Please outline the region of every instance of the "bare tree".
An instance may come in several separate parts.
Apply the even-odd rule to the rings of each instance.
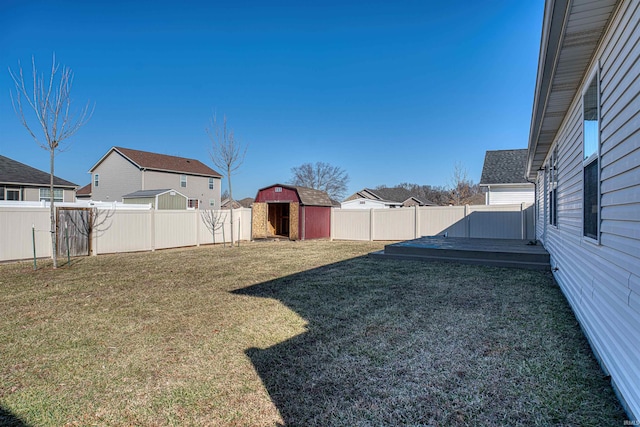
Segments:
[[[468,178],[468,172],[459,161],[455,166],[451,180],[450,203],[454,205],[477,204],[484,204],[484,198],[478,185],[474,184],[472,180]]]
[[[18,73],[13,72],[9,67],[9,72],[15,84],[15,94],[11,91],[11,97],[13,108],[22,124],[40,147],[48,151],[50,156],[50,179],[49,190],[53,268],[57,268],[56,218],[54,203],[54,161],[56,153],[63,150],[63,142],[74,135],[91,117],[93,110],[88,103],[76,116],[71,111],[71,90],[73,79],[73,73],[70,68],[57,64],[54,54],[50,74],[48,78],[43,75],[38,75],[34,58],[32,58],[32,73],[33,85],[28,90],[21,64],[18,65]],[[33,115],[31,119],[25,110],[32,110]]]
[[[322,162],[316,162],[315,164],[305,163],[297,167],[291,169],[293,176],[289,182],[292,185],[302,186],[324,191],[334,200],[339,200],[343,198],[346,192],[349,180],[349,176],[344,170],[339,167]]]
[[[212,233],[213,243],[215,246],[215,232],[222,228],[223,230],[223,244],[226,245],[226,240],[224,236],[224,222],[226,219],[226,212],[224,215],[222,211],[208,210],[201,210],[200,213],[202,220],[209,231]]]
[[[229,201],[233,203],[232,183],[231,178],[232,174],[243,164],[247,148],[235,139],[233,130],[227,128],[227,121],[226,114],[223,118],[222,128],[218,125],[215,113],[210,122],[210,127],[206,129],[208,135],[212,143],[212,149],[210,153],[210,157],[215,165],[226,172],[228,183]],[[230,209],[231,233],[231,247],[234,247],[234,239],[233,228],[234,220],[233,209]]]

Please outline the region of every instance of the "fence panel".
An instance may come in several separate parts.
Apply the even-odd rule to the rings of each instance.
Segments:
[[[94,234],[92,242],[92,254],[98,254],[124,252],[148,251],[153,249],[152,220],[154,211],[150,210],[129,210],[117,209],[114,214],[109,220],[109,224],[105,224],[103,231]]]
[[[469,221],[469,237],[476,238],[527,239],[529,235],[527,228],[527,213],[524,205],[514,205],[470,206],[468,219]]]
[[[418,216],[419,220],[418,233],[416,237],[442,235],[446,233],[452,237],[466,237],[465,206],[439,206],[437,207],[422,207],[418,208]]]
[[[20,208],[2,207],[0,210],[0,261],[28,259],[33,257],[33,232],[32,227],[35,226],[35,242],[36,256],[39,258],[51,256],[50,209],[36,208]]]
[[[356,209],[351,210],[343,209],[332,209],[332,239],[339,240],[371,240],[371,214],[370,210]]]
[[[197,223],[201,219],[197,217],[198,213],[196,210],[158,210],[154,212],[155,218],[154,224],[155,230],[155,236],[154,249],[160,249],[190,246],[194,246],[198,244],[196,231]]]
[[[407,240],[415,238],[415,216],[416,210],[413,208],[396,208],[392,209],[376,209],[372,210],[373,218],[373,240]]]

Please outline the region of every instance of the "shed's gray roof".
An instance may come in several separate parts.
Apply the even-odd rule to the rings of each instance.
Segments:
[[[4,156],[0,155],[0,183],[5,184],[28,185],[41,186],[50,184],[50,174],[14,160]],[[54,185],[57,187],[63,187],[74,188],[78,185],[60,178],[54,175]]]
[[[139,198],[145,198],[152,197],[172,191],[174,191],[184,197],[186,197],[177,191],[170,189],[155,189],[153,190],[139,190],[135,192],[127,194],[121,197],[124,199]]]
[[[301,201],[301,205],[314,206],[333,206],[333,202],[325,191],[323,191],[306,187],[294,186],[297,191]]]
[[[481,178],[480,185],[497,184],[511,184],[528,183],[525,177],[527,154],[527,149],[513,149],[511,150],[492,150],[486,152]]]

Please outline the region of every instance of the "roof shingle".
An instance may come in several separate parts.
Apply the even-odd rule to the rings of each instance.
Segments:
[[[12,184],[35,185],[50,185],[50,174],[14,160],[4,156],[0,155],[0,183]],[[58,187],[66,187],[73,188],[78,185],[60,178],[54,175],[54,185]]]
[[[486,152],[481,178],[480,185],[495,184],[513,184],[528,183],[525,177],[527,154],[527,149],[513,149],[511,150],[494,150]]]
[[[149,152],[121,147],[113,147],[113,149],[126,157],[142,169],[149,169],[163,171],[173,172],[216,177],[223,177],[220,173],[207,166],[198,160]]]

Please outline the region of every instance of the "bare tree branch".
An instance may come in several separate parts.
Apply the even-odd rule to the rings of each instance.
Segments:
[[[290,184],[325,191],[333,200],[339,200],[343,198],[346,192],[349,180],[349,176],[344,170],[339,167],[322,162],[316,162],[315,164],[305,163],[297,167],[291,169],[293,177],[289,181]]]
[[[231,176],[242,164],[246,155],[247,147],[242,145],[235,137],[233,130],[228,129],[226,114],[223,118],[223,123],[221,128],[218,124],[216,114],[214,114],[210,123],[210,127],[205,129],[212,143],[212,148],[210,154],[213,163],[219,168],[226,171],[228,185],[229,199],[233,203],[233,197]],[[233,208],[230,212],[231,227],[233,231],[234,218]],[[231,236],[231,246],[234,247],[234,236],[232,231]]]
[[[68,68],[57,65],[54,53],[50,74],[46,84],[44,75],[38,76],[35,60],[32,56],[32,76],[33,86],[30,92],[27,88],[22,68],[19,62],[17,74],[9,68],[9,73],[15,85],[15,95],[12,90],[10,94],[13,108],[21,123],[40,147],[48,151],[50,155],[50,208],[53,268],[57,268],[56,231],[56,222],[54,192],[54,162],[55,154],[63,149],[62,143],[75,134],[92,117],[93,110],[88,103],[75,118],[71,112],[71,99],[70,95],[73,79],[73,72]],[[30,121],[23,105],[23,98],[35,117],[35,121]]]

